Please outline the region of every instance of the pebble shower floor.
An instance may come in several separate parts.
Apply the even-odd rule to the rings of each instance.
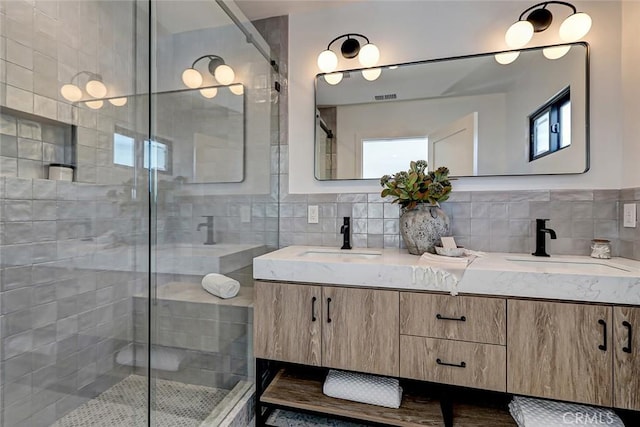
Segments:
[[[131,375],[93,399],[69,413],[52,425],[52,427],[130,427],[146,425],[147,383],[147,377]],[[155,392],[156,408],[154,412],[154,425],[160,427],[198,427],[230,391],[157,379],[155,383]]]

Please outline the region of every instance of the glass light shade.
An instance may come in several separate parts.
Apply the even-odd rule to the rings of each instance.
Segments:
[[[95,98],[104,98],[107,94],[107,89],[105,85],[101,81],[97,80],[89,80],[86,85],[85,89],[89,95]]]
[[[230,66],[224,64],[219,66],[215,69],[214,76],[219,83],[223,85],[228,85],[232,83],[235,78],[235,74],[233,70]]]
[[[516,49],[524,46],[530,41],[533,36],[534,32],[534,28],[532,24],[525,20],[521,20],[511,25],[507,31],[505,35],[505,41],[508,47]]]
[[[379,60],[380,56],[380,52],[378,48],[374,44],[368,43],[361,48],[358,55],[358,59],[360,63],[363,67],[371,67],[377,64]]]
[[[196,70],[192,68],[188,68],[183,71],[182,76],[182,80],[185,85],[190,88],[196,88],[200,87],[203,81],[202,75]]]
[[[243,95],[244,93],[244,86],[241,84],[235,84],[237,85],[233,85],[229,86],[229,89],[233,94],[238,95]]]
[[[500,64],[505,65],[509,64],[513,62],[519,57],[520,53],[519,51],[515,51],[513,52],[509,52],[496,54],[495,57],[496,62]]]
[[[79,101],[82,97],[82,92],[80,88],[73,84],[66,84],[62,86],[60,91],[62,96],[67,100],[73,102]]]
[[[329,73],[335,70],[338,64],[338,60],[337,56],[333,51],[329,50],[325,50],[318,55],[317,62],[318,68],[324,73]]]
[[[203,97],[208,98],[210,99],[215,97],[217,95],[218,89],[216,88],[207,88],[203,89],[200,89],[200,92]]]
[[[381,74],[381,68],[372,68],[370,69],[362,70],[362,74],[365,79],[369,81],[373,81],[377,79]]]
[[[85,102],[85,105],[90,108],[96,110],[94,109],[99,109],[103,107],[104,103],[102,100],[96,100],[94,101],[89,101]]]
[[[560,38],[565,42],[573,42],[578,40],[585,36],[590,30],[592,23],[592,19],[588,14],[580,12],[571,15],[564,20],[561,25],[559,31]]]
[[[337,73],[328,74],[324,75],[324,78],[327,83],[333,85],[340,83],[343,78],[343,74],[341,72],[337,72]]]
[[[109,99],[109,101],[112,105],[120,107],[126,105],[127,101],[127,99],[126,97],[123,97],[119,98],[115,98]]]
[[[555,47],[551,47],[545,48],[543,50],[543,55],[548,59],[553,60],[558,59],[562,57],[568,53],[571,48],[571,46],[559,46]]]

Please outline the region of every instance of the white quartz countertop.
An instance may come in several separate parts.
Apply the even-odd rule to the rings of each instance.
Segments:
[[[534,257],[529,254],[499,253],[488,253],[476,258],[464,269],[465,264],[443,257],[433,256],[426,260],[398,249],[354,249],[347,251],[326,247],[291,246],[254,258],[254,279],[336,285],[448,292],[452,294],[473,294],[619,304],[640,305],[640,262],[622,258],[607,260],[594,259],[586,256],[553,256],[549,258]],[[425,271],[457,271],[458,277],[445,281],[431,280],[432,276],[421,274]]]

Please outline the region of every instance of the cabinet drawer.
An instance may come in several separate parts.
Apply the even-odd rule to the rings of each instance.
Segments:
[[[407,335],[494,344],[505,345],[506,341],[506,300],[497,298],[439,295],[433,294],[402,292],[400,296],[400,333]]]
[[[497,345],[484,344],[400,335],[400,376],[406,378],[498,391],[506,391],[506,347]]]

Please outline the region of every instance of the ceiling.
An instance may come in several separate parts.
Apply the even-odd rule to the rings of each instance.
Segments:
[[[235,2],[249,20],[256,20],[270,17],[301,13],[322,9],[343,6],[348,3],[368,1],[368,0],[270,0],[235,0]]]

